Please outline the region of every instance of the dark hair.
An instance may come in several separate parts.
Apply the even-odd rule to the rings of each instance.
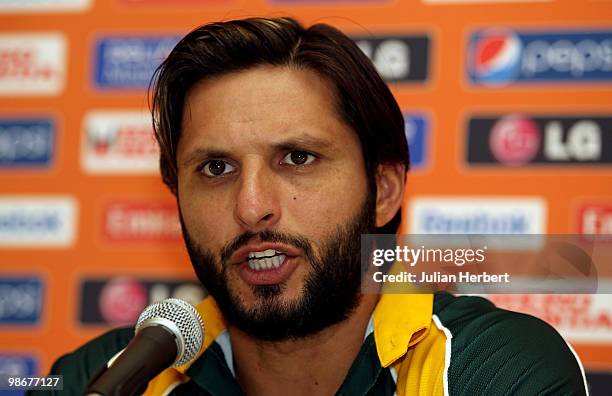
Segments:
[[[183,38],[156,71],[153,79],[152,110],[155,135],[161,149],[160,164],[161,174],[164,182],[176,196],[178,186],[177,175],[176,148],[180,136],[184,102],[187,92],[198,82],[212,77],[248,69],[262,65],[297,67],[311,70],[326,78],[334,86],[339,114],[346,124],[352,128],[359,137],[364,158],[369,183],[376,189],[375,176],[377,165],[384,163],[402,163],[408,171],[409,157],[402,113],[390,90],[377,72],[372,63],[351,39],[338,30],[326,24],[316,24],[306,29],[292,18],[250,18],[241,20],[207,24],[197,28]],[[391,221],[378,232],[395,233],[401,221],[401,208]]]

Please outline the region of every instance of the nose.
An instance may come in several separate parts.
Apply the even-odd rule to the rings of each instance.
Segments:
[[[249,163],[244,163],[241,170],[234,212],[234,216],[237,222],[244,228],[249,231],[258,232],[275,225],[280,220],[281,212],[278,191],[278,185],[274,181],[274,176],[272,170],[268,169],[265,164]]]

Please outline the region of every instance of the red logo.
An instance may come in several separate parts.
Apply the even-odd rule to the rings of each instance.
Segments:
[[[17,78],[34,79],[49,80],[56,77],[58,71],[51,66],[46,64],[41,64],[37,63],[36,55],[32,49],[20,48],[14,48],[10,49],[0,49],[0,78]]]
[[[147,290],[142,284],[137,281],[126,278],[118,278],[112,280],[103,287],[100,297],[99,304],[100,311],[103,318],[106,322],[113,324],[131,324],[135,322],[143,309],[144,309],[148,302]]]
[[[131,158],[144,158],[157,157],[159,154],[159,149],[154,138],[153,132],[151,127],[147,125],[133,125],[127,124],[119,126],[116,130],[101,129],[99,130],[91,130],[89,134],[89,142],[96,154],[102,156],[109,154],[113,154]]]
[[[612,203],[608,204],[586,205],[579,210],[579,233],[584,234],[612,235]]]
[[[143,156],[147,157],[152,156],[157,156],[159,153],[159,149],[153,135],[152,128],[149,126],[124,125],[117,133],[117,148],[119,153],[128,156]]]
[[[508,294],[506,295],[491,295],[485,296],[497,306],[504,309],[526,313],[540,318],[555,327],[566,338],[580,342],[602,342],[609,343],[612,327],[612,314],[609,295],[565,294],[548,295],[544,294],[534,295]]]
[[[530,119],[519,115],[511,115],[501,118],[493,127],[489,139],[489,146],[494,157],[499,161],[508,165],[520,165],[531,161],[537,154],[540,148],[541,142],[541,135],[538,127],[536,123]]]
[[[176,241],[181,239],[181,233],[176,204],[172,202],[117,202],[107,205],[104,211],[103,230],[104,237],[113,242],[153,242]]]

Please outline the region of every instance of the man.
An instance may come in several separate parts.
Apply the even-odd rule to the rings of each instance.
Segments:
[[[405,176],[409,161],[402,114],[393,96],[364,54],[342,33],[322,23],[306,29],[290,18],[242,20],[201,26],[181,40],[158,70],[153,99],[155,132],[161,149],[160,165],[163,179],[177,198],[185,242],[196,273],[211,295],[198,306],[207,327],[204,347],[196,361],[176,369],[167,369],[149,383],[148,394],[263,395],[371,395],[586,394],[583,373],[570,348],[552,328],[535,318],[497,309],[485,299],[436,294],[392,295],[361,294],[360,234],[395,233],[400,222]],[[125,346],[134,333],[130,328],[110,332],[57,361],[51,373],[63,375],[66,388],[80,393],[94,372]]]

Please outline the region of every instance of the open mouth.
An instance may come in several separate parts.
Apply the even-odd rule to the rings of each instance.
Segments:
[[[283,263],[287,256],[282,252],[272,249],[268,249],[261,251],[249,252],[247,262],[250,269],[254,271],[262,271],[276,269]]]
[[[229,261],[237,266],[240,276],[247,284],[254,285],[269,285],[282,283],[288,281],[295,269],[299,267],[300,257],[302,254],[301,250],[293,246],[272,242],[261,242],[257,241],[245,245],[240,248],[231,256]]]

